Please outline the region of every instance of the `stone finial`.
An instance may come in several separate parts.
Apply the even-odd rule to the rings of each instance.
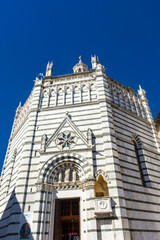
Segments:
[[[46,69],[46,76],[52,76],[53,68],[53,62],[48,62]]]
[[[69,116],[69,112],[67,110],[66,115],[68,118]]]
[[[99,61],[98,56],[97,58],[95,54],[94,56],[91,56],[92,69],[95,69],[98,74],[98,72],[101,73],[102,72],[103,73],[107,72],[106,71],[105,67],[99,63]]]
[[[100,72],[105,73],[106,71],[105,67],[99,63],[98,63],[96,68],[97,72]]]
[[[82,63],[82,59],[81,61],[82,57],[80,55],[79,58],[79,63]]]
[[[72,119],[72,118],[68,111],[66,113],[66,117]]]
[[[140,85],[139,84],[139,88],[138,93],[140,97],[142,100],[146,100],[146,91],[142,89]]]

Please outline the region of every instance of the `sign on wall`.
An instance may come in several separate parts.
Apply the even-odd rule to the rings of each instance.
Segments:
[[[31,232],[31,228],[32,224],[33,213],[21,213],[20,222],[19,234],[19,238],[17,239],[22,240],[30,240],[32,239],[31,234],[32,236]]]

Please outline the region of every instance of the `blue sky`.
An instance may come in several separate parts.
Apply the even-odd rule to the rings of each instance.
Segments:
[[[159,68],[160,48],[160,0],[136,0],[132,1],[124,0],[94,0],[80,1],[48,0],[30,1],[7,0],[1,2],[0,13],[0,79],[1,83],[0,92],[0,105],[1,109],[0,128],[0,172],[4,160],[13,121],[16,109],[20,101],[25,102],[33,87],[33,81],[40,72],[45,72],[46,65],[49,60],[53,60],[54,66],[53,75],[67,74],[72,73],[72,68],[78,61],[79,54],[82,56],[82,61],[91,67],[90,58],[92,53],[98,55],[101,63],[107,68],[107,74],[116,80],[125,85],[133,88],[137,91],[139,84],[146,90],[151,110],[154,118],[160,110],[159,100],[160,86],[160,72]]]

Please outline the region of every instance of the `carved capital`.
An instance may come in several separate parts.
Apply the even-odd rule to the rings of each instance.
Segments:
[[[53,192],[55,188],[54,185],[46,183],[45,183],[40,182],[36,183],[36,186],[37,190],[42,191],[49,192]]]
[[[94,179],[89,179],[85,180],[85,182],[83,184],[83,189],[90,188],[90,187],[94,187],[95,183]]]

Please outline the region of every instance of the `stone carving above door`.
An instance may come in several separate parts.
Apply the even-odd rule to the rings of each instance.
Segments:
[[[54,170],[54,174],[51,176],[50,180],[50,184],[52,184],[55,188],[60,190],[81,188],[83,186],[81,186],[83,181],[82,180],[82,171],[80,167],[76,164],[69,162],[58,165]]]

